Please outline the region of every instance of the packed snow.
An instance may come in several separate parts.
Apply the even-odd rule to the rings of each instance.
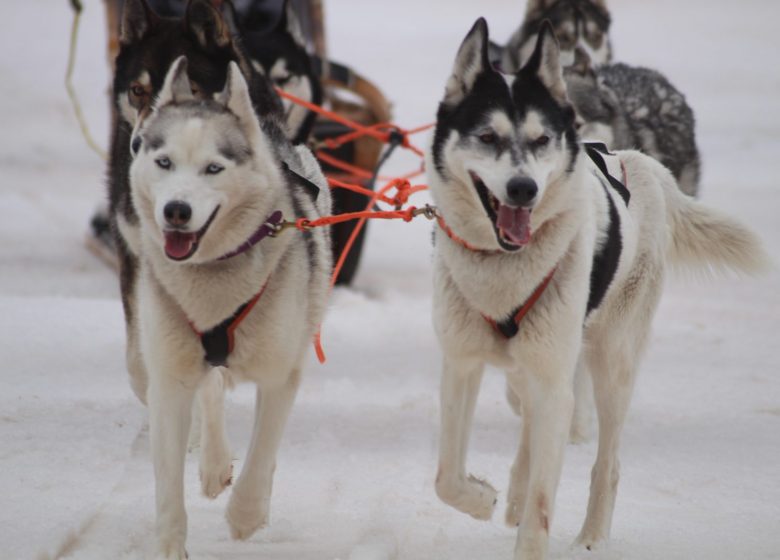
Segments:
[[[5,559],[142,559],[153,551],[153,477],[149,455],[147,412],[131,393],[124,366],[124,329],[116,275],[83,247],[90,213],[104,196],[104,163],[84,144],[63,87],[71,14],[64,0],[7,3],[0,28],[4,48],[0,52],[0,212],[0,355],[5,366],[0,381],[0,555]],[[439,353],[431,324],[431,224],[420,219],[413,223],[372,223],[358,278],[351,289],[336,289],[322,332],[328,361],[323,367],[311,359],[280,450],[269,526],[246,542],[231,542],[223,515],[228,493],[211,502],[199,494],[197,456],[189,455],[186,482],[189,519],[188,550],[192,559],[367,560],[510,559],[516,533],[502,524],[505,493],[521,422],[505,404],[502,376],[494,371],[486,376],[477,409],[469,459],[470,470],[502,491],[494,520],[480,523],[440,503],[433,489],[437,454]],[[780,559],[780,357],[780,272],[758,279],[670,280],[654,325],[652,344],[642,369],[621,448],[622,474],[610,544],[600,551],[582,552],[569,549],[584,517],[595,442],[568,447],[551,534],[551,557],[586,559]],[[611,0],[615,59],[657,68],[685,93],[696,113],[703,163],[702,200],[749,223],[761,236],[776,262],[780,262],[780,67],[777,62],[780,3],[767,1]],[[376,81],[393,101],[396,122],[409,127],[431,122],[459,42],[479,14],[487,17],[494,39],[505,40],[522,18],[522,2],[510,0],[473,2],[336,0],[326,3],[329,52]],[[93,134],[104,146],[109,133],[103,2],[87,0],[74,80]],[[239,470],[252,424],[253,388],[243,385],[229,396],[228,427]],[[416,160],[399,155],[387,171],[407,172]]]

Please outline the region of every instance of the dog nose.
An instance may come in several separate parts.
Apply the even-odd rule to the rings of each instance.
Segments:
[[[192,214],[192,209],[188,203],[181,201],[172,201],[165,204],[163,211],[165,219],[170,225],[179,227],[187,224],[191,218]]]
[[[538,192],[538,188],[536,183],[533,179],[526,177],[515,177],[508,182],[507,187],[507,195],[510,202],[518,206],[524,206],[531,202],[536,196]]]

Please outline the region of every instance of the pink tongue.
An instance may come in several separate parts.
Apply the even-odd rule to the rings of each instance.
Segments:
[[[530,240],[531,235],[530,228],[530,211],[526,208],[516,208],[510,207],[500,204],[498,211],[497,225],[506,237],[513,243],[521,246],[527,244]]]
[[[165,232],[165,251],[168,257],[175,260],[179,260],[183,259],[189,255],[196,240],[196,233],[187,233],[175,231]]]

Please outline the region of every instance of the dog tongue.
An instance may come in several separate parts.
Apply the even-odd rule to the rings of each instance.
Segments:
[[[174,231],[165,232],[165,251],[167,256],[172,259],[177,260],[183,259],[189,255],[192,249],[196,239],[196,233],[189,233]]]
[[[498,211],[497,225],[506,237],[513,243],[520,246],[527,244],[530,240],[531,235],[530,228],[530,210],[526,208],[514,208],[500,204]]]

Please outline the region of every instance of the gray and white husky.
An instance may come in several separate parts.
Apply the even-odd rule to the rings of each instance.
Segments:
[[[697,195],[700,175],[700,159],[695,137],[695,123],[694,114],[684,95],[656,70],[619,63],[599,65],[593,69],[587,54],[578,49],[575,55],[575,63],[564,70],[569,96],[581,123],[580,136],[589,139],[600,140],[613,149],[637,149],[653,157],[670,169],[683,192],[691,196]]]
[[[135,130],[131,147],[135,155],[130,170],[131,194],[140,222],[139,275],[137,301],[140,352],[149,380],[150,435],[156,482],[157,558],[185,559],[186,517],[184,502],[183,471],[192,406],[197,394],[205,419],[202,443],[201,478],[204,494],[214,497],[232,481],[231,455],[225,440],[222,400],[223,385],[244,379],[257,384],[256,419],[246,461],[230,498],[226,514],[233,538],[244,539],[267,523],[276,452],[297,390],[306,349],[324,314],[332,259],[326,230],[269,235],[283,217],[314,219],[329,212],[330,200],[325,181],[312,155],[303,147],[294,148],[285,138],[281,123],[257,121],[245,80],[235,62],[230,62],[225,89],[213,99],[195,99],[187,74],[185,57],[178,58],[171,67],[151,113]]]
[[[561,48],[561,63],[564,67],[573,64],[575,52],[578,48],[587,53],[595,65],[609,63],[612,58],[612,49],[609,34],[611,19],[605,0],[528,0],[524,20],[520,26],[509,39],[500,56],[500,65],[503,72],[514,73],[528,60],[534,49],[538,33],[545,21],[550,21]]]
[[[633,150],[607,154],[579,142],[561,67],[559,48],[549,25],[543,26],[529,61],[516,75],[500,75],[489,63],[487,23],[479,19],[461,45],[439,109],[427,166],[429,184],[441,218],[435,237],[433,319],[444,357],[441,393],[441,435],[436,490],[442,501],[481,520],[492,517],[497,494],[493,487],[467,473],[466,460],[470,428],[484,366],[489,363],[503,369],[523,408],[523,435],[510,477],[505,521],[519,528],[514,560],[545,558],[566,441],[574,407],[573,382],[575,368],[587,368],[592,376],[599,421],[599,443],[587,515],[577,542],[588,549],[609,537],[618,479],[618,445],[640,358],[644,350],[668,265],[709,270],[727,269],[745,273],[759,272],[768,262],[757,237],[731,217],[719,213],[680,193],[670,171],[651,158]]]

